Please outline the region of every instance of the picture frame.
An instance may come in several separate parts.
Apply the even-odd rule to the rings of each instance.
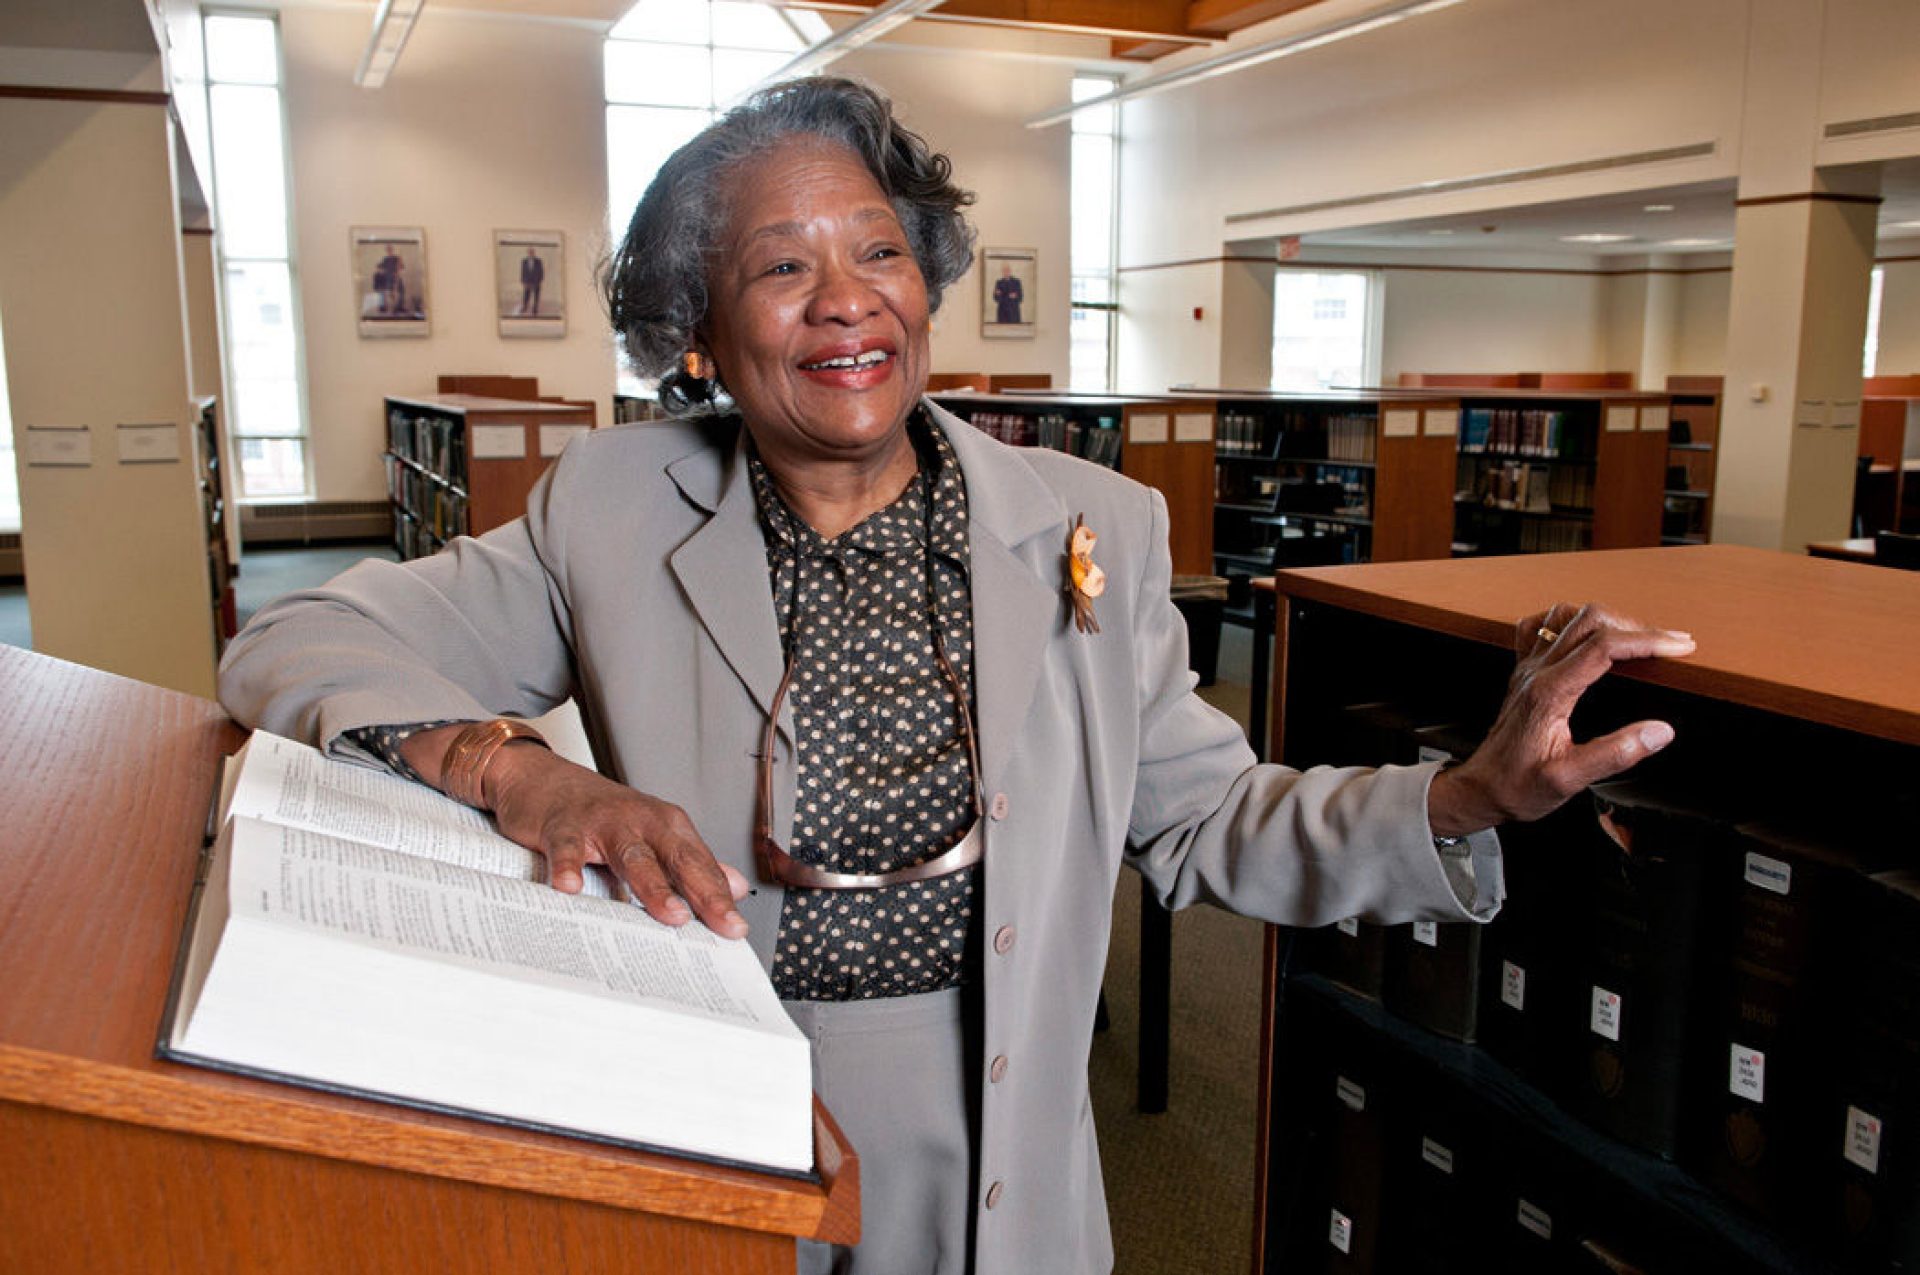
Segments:
[[[566,336],[566,304],[564,284],[564,233],[556,230],[494,230],[495,305],[499,335],[503,338],[560,338]]]
[[[375,338],[424,337],[430,334],[430,295],[424,229],[419,227],[353,227],[350,231],[350,254],[358,335]]]
[[[1033,339],[1037,329],[1034,319],[1038,306],[1037,283],[1037,250],[1029,248],[982,248],[981,255],[982,303],[981,326],[983,338]]]

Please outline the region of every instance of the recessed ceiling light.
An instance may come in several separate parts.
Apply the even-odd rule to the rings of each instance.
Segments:
[[[1920,220],[1905,221],[1890,223],[1887,228],[1892,229],[1920,229]]]
[[[1708,238],[1680,238],[1666,241],[1659,246],[1670,248],[1685,248],[1722,247],[1727,246],[1727,241]]]
[[[1643,211],[1650,213],[1660,213],[1671,212],[1675,210],[1675,206],[1671,204],[1657,203],[1645,205]]]
[[[1629,241],[1635,238],[1631,234],[1594,232],[1560,237],[1561,242],[1592,244],[1609,244]]]

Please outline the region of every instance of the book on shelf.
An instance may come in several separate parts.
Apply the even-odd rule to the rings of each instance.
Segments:
[[[744,940],[724,940],[695,922],[673,929],[652,919],[596,868],[581,895],[562,895],[544,884],[544,857],[497,834],[486,816],[394,775],[327,758],[312,748],[257,731],[222,776],[220,833],[205,853],[183,936],[157,1052],[172,1060],[508,1124],[796,1175],[813,1170],[809,1043],[783,1012],[767,975]]]

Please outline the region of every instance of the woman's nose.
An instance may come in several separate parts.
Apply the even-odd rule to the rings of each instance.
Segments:
[[[820,268],[809,306],[809,322],[857,324],[881,309],[882,301],[878,290],[856,270],[845,264],[830,263]]]

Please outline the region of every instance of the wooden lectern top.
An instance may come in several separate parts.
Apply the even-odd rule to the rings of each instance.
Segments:
[[[84,1231],[66,1188],[46,1180],[48,1151],[30,1155],[19,1132],[110,1161],[117,1131],[164,1131],[433,1179],[551,1197],[538,1207],[608,1208],[683,1222],[706,1223],[729,1232],[853,1242],[858,1236],[858,1162],[835,1124],[815,1101],[818,1184],[697,1163],[285,1086],[159,1061],[153,1054],[174,953],[189,900],[220,763],[244,738],[218,704],[0,645],[0,762],[7,795],[0,831],[0,1149],[0,1174],[22,1189],[0,1204],[0,1268],[24,1241],[17,1209],[59,1218],[25,1225]],[[507,1235],[491,1256],[530,1263],[523,1236]],[[482,1269],[487,1236],[456,1237]],[[155,1182],[152,1193],[192,1195],[194,1184]],[[80,1269],[41,1259],[33,1269]],[[205,1238],[217,1256],[221,1236]]]

